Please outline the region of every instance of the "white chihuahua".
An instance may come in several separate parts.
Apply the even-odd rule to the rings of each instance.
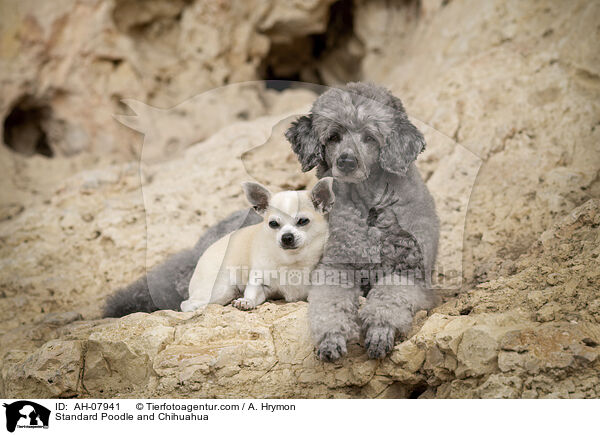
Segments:
[[[283,298],[287,301],[307,300],[308,282],[301,282],[317,265],[322,255],[329,234],[327,215],[333,205],[334,197],[331,176],[320,180],[311,191],[283,191],[272,196],[268,189],[258,183],[248,182],[242,184],[250,205],[265,218],[263,222],[240,229],[220,239],[208,248],[199,260],[189,284],[189,299],[181,303],[181,311],[193,311],[209,304],[232,305],[241,310],[251,310],[268,299]]]

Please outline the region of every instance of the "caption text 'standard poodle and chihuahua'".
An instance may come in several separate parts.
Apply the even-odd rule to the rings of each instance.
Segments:
[[[342,89],[330,89],[317,98],[310,113],[294,122],[286,134],[305,172],[315,167],[319,178],[331,176],[336,200],[329,214],[329,236],[323,256],[315,270],[335,279],[311,284],[308,290],[310,328],[319,359],[333,362],[347,353],[347,341],[358,339],[362,334],[368,357],[383,358],[392,350],[396,335],[408,333],[416,310],[431,308],[434,300],[430,278],[436,255],[439,235],[439,225],[433,200],[413,162],[426,145],[423,136],[408,119],[400,100],[383,88],[366,83],[351,83]],[[117,317],[136,311],[150,312],[159,309],[178,309],[182,301],[188,297],[188,286],[198,259],[207,248],[223,236],[244,226],[258,223],[262,220],[254,211],[243,210],[233,214],[205,232],[194,248],[176,254],[135,282],[110,297],[105,308],[104,316]],[[359,297],[363,293],[366,297],[366,303],[359,308]]]

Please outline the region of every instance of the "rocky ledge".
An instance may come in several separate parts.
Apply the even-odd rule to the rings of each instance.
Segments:
[[[4,357],[0,394],[6,397],[202,397],[219,398],[254,397],[319,397],[440,398],[467,397],[480,398],[597,397],[600,393],[600,306],[595,294],[600,283],[600,272],[597,265],[600,248],[600,201],[591,200],[546,232],[516,267],[520,270],[510,277],[490,282],[439,307],[433,314],[419,313],[411,338],[397,344],[392,354],[383,361],[368,360],[359,343],[350,346],[348,357],[336,364],[324,363],[316,359],[308,332],[306,303],[266,303],[253,312],[243,312],[231,307],[211,306],[201,313],[157,312],[152,314],[138,313],[119,319],[83,321],[78,313],[50,314],[37,324],[15,329],[2,338],[2,349],[12,349]],[[582,307],[578,321],[561,317],[561,299],[576,295]],[[512,301],[513,310],[499,312],[508,301]],[[572,283],[585,279],[586,287]],[[521,297],[523,287],[530,290]]]

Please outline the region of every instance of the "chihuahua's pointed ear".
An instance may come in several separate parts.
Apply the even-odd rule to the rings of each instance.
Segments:
[[[392,131],[385,140],[385,144],[380,151],[380,166],[386,171],[400,175],[404,175],[407,171],[410,165],[425,148],[425,141],[422,134],[409,120],[405,112],[401,102],[398,98],[392,97],[394,102],[393,107],[396,111],[393,122],[394,123]]]
[[[287,140],[291,143],[293,151],[297,156],[302,167],[303,172],[309,171],[322,162],[321,149],[318,137],[313,128],[312,121],[312,114],[300,117],[297,121],[293,122],[290,128],[286,131],[285,136]]]
[[[267,188],[260,184],[255,182],[243,182],[242,186],[248,200],[251,205],[258,213],[262,215],[268,207],[271,196],[270,192]]]
[[[323,214],[329,213],[335,201],[335,196],[333,190],[333,177],[325,177],[320,180],[313,188],[310,195],[314,206],[315,210]]]

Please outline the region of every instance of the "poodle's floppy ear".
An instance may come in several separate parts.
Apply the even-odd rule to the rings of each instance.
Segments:
[[[309,171],[322,162],[321,148],[319,142],[319,140],[312,127],[312,115],[308,115],[301,117],[291,125],[291,127],[286,131],[285,136],[292,146],[293,151],[297,155],[302,167],[303,172]]]
[[[335,196],[333,190],[333,177],[325,177],[320,180],[313,188],[310,195],[314,206],[315,210],[323,214],[329,213],[329,212],[333,206],[335,200]]]
[[[267,188],[260,184],[255,182],[243,182],[242,186],[248,200],[252,206],[259,214],[263,214],[268,207],[271,196],[270,192]]]
[[[386,171],[401,175],[405,174],[409,166],[425,148],[425,141],[422,134],[407,118],[401,103],[395,96],[395,108],[398,112],[394,117],[394,125],[391,134],[385,139],[385,144],[380,151],[380,166]]]

